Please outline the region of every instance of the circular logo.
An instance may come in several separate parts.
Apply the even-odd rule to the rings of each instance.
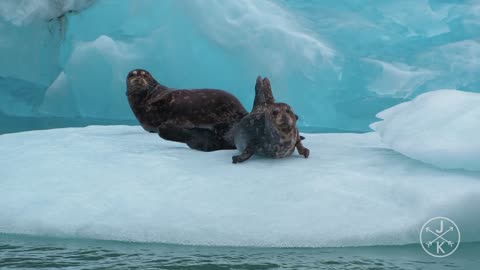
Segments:
[[[457,226],[453,221],[448,218],[442,217],[436,217],[427,221],[423,226],[420,232],[420,242],[425,252],[434,257],[441,258],[446,257],[454,253],[457,249],[460,243],[460,231]]]

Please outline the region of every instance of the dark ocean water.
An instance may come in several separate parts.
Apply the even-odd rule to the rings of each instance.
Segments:
[[[0,234],[0,269],[209,269],[357,269],[430,269],[434,270],[443,269],[480,269],[480,243],[464,243],[452,256],[442,259],[434,258],[424,253],[420,245],[361,247],[337,248],[266,248],[244,247],[215,247],[171,245],[151,243],[137,243],[75,239],[62,239]]]

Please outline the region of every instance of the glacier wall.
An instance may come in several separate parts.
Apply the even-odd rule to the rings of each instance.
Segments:
[[[378,112],[423,93],[438,89],[462,89],[468,91],[480,90],[480,79],[476,73],[480,66],[480,44],[477,38],[480,33],[480,0],[453,1],[437,0],[375,1],[346,0],[334,1],[267,0],[259,1],[240,0],[236,1],[204,0],[181,1],[127,0],[116,1],[68,0],[17,1],[9,0],[0,2],[0,115],[41,117],[52,116],[72,118],[133,119],[124,95],[124,76],[130,69],[141,67],[150,70],[158,80],[167,85],[178,88],[208,87],[225,89],[237,95],[247,108],[252,107],[254,79],[260,74],[270,77],[278,100],[290,103],[301,117],[300,125],[304,127],[321,127],[348,130],[366,131]]]

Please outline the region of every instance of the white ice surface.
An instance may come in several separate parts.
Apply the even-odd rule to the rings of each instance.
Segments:
[[[181,144],[164,141],[154,134],[145,133],[140,127],[116,126],[103,127],[97,126],[0,135],[0,232],[55,236],[136,241],[212,245],[272,246],[342,246],[416,243],[421,225],[431,217],[446,216],[457,222],[464,241],[480,240],[479,218],[480,192],[480,174],[472,172],[441,170],[407,158],[384,147],[375,133],[361,134],[328,134],[306,135],[305,145],[312,151],[309,160],[296,155],[283,160],[272,160],[256,157],[240,165],[231,165],[231,157],[237,151],[225,151],[206,153],[190,150]]]
[[[409,102],[403,103],[388,109],[378,114],[377,117],[384,120],[370,125],[380,136],[383,142],[392,149],[407,156],[442,168],[474,170],[480,170],[480,94],[453,90],[438,90],[421,95]]]

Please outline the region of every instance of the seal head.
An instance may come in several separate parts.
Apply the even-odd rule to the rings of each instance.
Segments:
[[[167,88],[159,84],[148,71],[141,69],[136,69],[129,72],[126,78],[126,94],[132,111],[142,127],[149,132],[157,132],[157,126],[152,115],[148,114],[147,111],[149,101],[159,94],[168,92]]]
[[[129,72],[126,79],[127,89],[126,95],[144,94],[148,91],[156,87],[158,83],[151,75],[148,71],[141,69],[136,69]]]
[[[276,126],[279,131],[286,134],[290,134],[296,127],[296,121],[298,120],[298,116],[294,114],[293,110],[288,104],[282,103],[275,103],[267,108],[266,113],[271,116],[272,125]]]

